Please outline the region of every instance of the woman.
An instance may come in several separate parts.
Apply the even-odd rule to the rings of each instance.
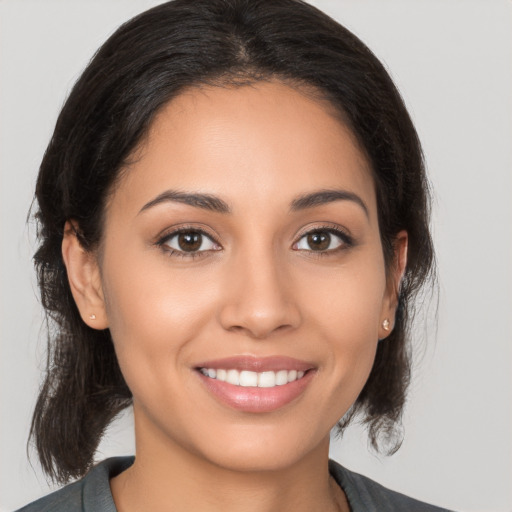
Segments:
[[[32,434],[44,470],[59,482],[86,477],[22,510],[358,510],[440,510],[388,490],[328,460],[329,434],[338,421],[341,430],[357,415],[366,423],[372,445],[392,453],[400,444],[397,433],[409,378],[407,330],[414,296],[433,274],[433,252],[428,226],[428,195],[419,140],[399,95],[382,65],[357,38],[319,11],[297,0],[176,0],[147,11],[121,27],[98,52],[73,89],[61,113],[40,169],[36,192],[41,243],[35,258],[43,302],[51,321],[50,364],[33,419]],[[99,439],[113,417],[133,402],[137,458],[110,459],[90,469]]]

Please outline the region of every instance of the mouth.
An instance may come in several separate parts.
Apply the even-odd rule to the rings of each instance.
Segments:
[[[246,370],[239,371],[235,369],[227,369],[203,368],[198,369],[202,374],[211,379],[215,379],[235,386],[248,387],[271,388],[288,384],[301,379],[305,376],[305,371],[289,370],[285,369],[276,371],[271,371],[257,372]]]
[[[240,356],[202,363],[195,368],[208,393],[218,402],[240,411],[254,413],[272,412],[300,398],[303,394],[312,380],[316,371],[315,366],[309,363],[291,358],[278,356],[263,358],[257,358],[250,356]]]

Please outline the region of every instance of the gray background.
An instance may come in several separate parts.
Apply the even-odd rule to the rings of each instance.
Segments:
[[[439,324],[432,320],[436,305],[424,308],[426,321],[419,325],[414,379],[405,416],[405,441],[400,451],[390,459],[369,454],[363,432],[357,428],[349,429],[342,442],[333,443],[332,456],[349,467],[404,493],[461,511],[512,511],[512,325],[511,227],[512,55],[512,3],[505,0],[326,0],[313,2],[359,35],[388,66],[406,101],[422,140],[435,193],[434,228],[440,271]],[[0,0],[0,333],[1,337],[0,378],[0,510],[6,512],[49,491],[36,462],[28,462],[24,447],[44,359],[44,337],[31,264],[35,226],[26,224],[37,168],[52,131],[56,116],[69,90],[94,51],[121,22],[159,1],[145,0]],[[133,452],[130,411],[114,424],[101,446],[99,457]]]

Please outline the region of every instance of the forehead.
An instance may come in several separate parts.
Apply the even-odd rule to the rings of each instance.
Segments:
[[[342,121],[338,112],[326,101],[315,97],[308,91],[303,91],[280,82],[259,82],[254,84],[235,87],[196,87],[187,90],[169,102],[156,116],[144,141],[140,146],[132,163],[127,169],[114,195],[122,194],[126,202],[136,207],[167,189],[196,190],[218,195],[235,204],[239,201],[243,204],[289,198],[314,189],[343,188],[365,196],[370,205],[374,202],[374,187],[369,165],[352,132]]]

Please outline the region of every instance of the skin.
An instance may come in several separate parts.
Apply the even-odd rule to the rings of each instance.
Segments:
[[[378,225],[375,189],[368,163],[353,136],[327,104],[281,82],[264,82],[236,88],[208,87],[191,89],[169,102],[156,117],[148,135],[111,196],[106,211],[103,242],[97,254],[84,252],[68,224],[62,248],[73,293],[85,323],[96,329],[110,328],[122,372],[133,394],[136,441],[136,463],[110,482],[119,512],[141,510],[264,511],[349,510],[342,490],[330,480],[327,468],[329,432],[357,398],[371,371],[378,340],[390,334],[381,326],[386,317],[393,324],[398,286],[405,266],[407,235],[401,232],[397,238],[395,262],[390,270],[385,267]],[[197,363],[236,355],[287,356],[310,362],[316,369],[303,394],[282,408],[268,413],[247,413],[222,404],[206,389],[196,370]],[[215,195],[229,205],[230,213],[211,211],[171,200],[143,207],[169,189]],[[162,243],[162,237],[178,227],[201,229],[210,235],[194,258],[170,253],[177,240]],[[362,200],[338,200],[295,211],[289,209],[293,200],[307,193],[335,189],[349,192]],[[335,228],[349,235],[352,242],[333,234],[328,250],[313,250],[303,233]]]

